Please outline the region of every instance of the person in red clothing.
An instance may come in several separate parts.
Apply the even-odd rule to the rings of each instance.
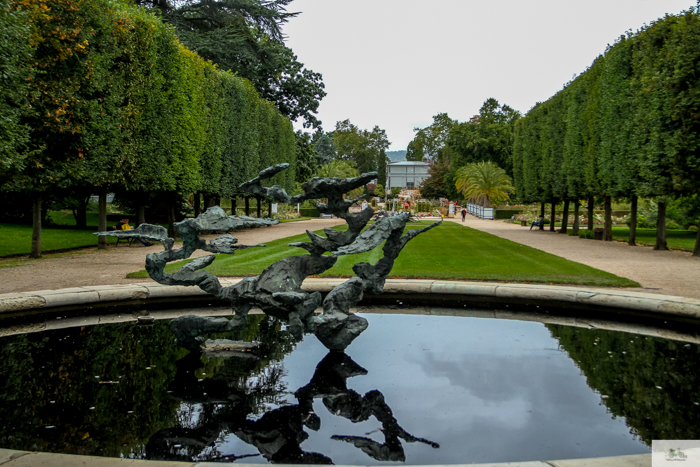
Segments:
[[[467,212],[466,209],[463,208],[462,213],[461,211],[462,215],[462,220],[464,223],[466,216]]]

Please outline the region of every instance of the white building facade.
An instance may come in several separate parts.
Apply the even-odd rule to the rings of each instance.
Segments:
[[[387,192],[394,188],[406,188],[412,190],[419,187],[423,180],[429,177],[429,170],[430,166],[427,162],[411,161],[401,161],[387,164],[387,180],[385,189]]]

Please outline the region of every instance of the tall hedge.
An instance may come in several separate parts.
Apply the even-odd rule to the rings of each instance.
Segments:
[[[668,15],[636,33],[623,36],[585,71],[549,100],[538,104],[517,124],[514,151],[514,178],[518,195],[523,201],[548,201],[550,197],[575,199],[590,196],[681,196],[700,192],[700,27],[700,16],[696,7],[677,15]]]
[[[197,192],[219,196],[234,196],[238,185],[269,165],[281,162],[295,163],[296,150],[292,123],[269,102],[262,99],[248,81],[218,69],[179,43],[173,28],[154,15],[120,0],[0,0],[0,78],[1,84],[0,115],[0,190],[24,192],[35,199],[34,210],[41,204],[41,193],[59,188],[78,188],[94,193],[115,190],[138,192],[165,192],[187,195]],[[273,180],[289,189],[293,188],[294,169]]]

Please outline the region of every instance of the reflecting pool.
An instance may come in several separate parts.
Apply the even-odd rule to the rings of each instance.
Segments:
[[[149,459],[237,461],[249,463],[362,464],[440,464],[542,460],[649,453],[651,439],[696,439],[700,438],[699,347],[695,344],[617,332],[513,320],[373,313],[367,316],[371,326],[344,352],[329,352],[314,337],[298,341],[272,318],[252,314],[247,327],[212,337],[259,343],[256,348],[222,353],[191,352],[176,346],[166,320],[149,325],[121,324],[79,327],[0,338],[3,360],[0,369],[0,448]]]

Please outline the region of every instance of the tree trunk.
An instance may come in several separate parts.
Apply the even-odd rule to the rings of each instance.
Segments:
[[[250,201],[248,196],[247,195],[244,199],[245,203],[245,208],[244,206],[245,212],[245,216],[249,216],[250,214]]]
[[[262,200],[260,196],[256,196],[257,205],[256,210],[256,216],[257,218],[261,218],[262,217],[261,212],[261,208]]]
[[[700,230],[699,228],[696,236],[696,240],[692,256],[700,257]]]
[[[269,208],[268,217],[271,218],[273,217],[272,207],[273,201],[271,198],[269,201]]]
[[[204,198],[204,209],[206,210],[216,205],[217,204],[217,200],[216,196],[210,195],[206,195],[205,193]]]
[[[106,209],[107,205],[106,200],[107,194],[105,189],[101,189],[98,195],[98,232],[104,232],[107,230],[106,223]],[[102,250],[107,248],[107,236],[98,236],[98,249]]]
[[[595,202],[594,197],[589,197],[588,199],[587,214],[587,218],[588,230],[593,230],[595,226],[594,219],[594,204]]]
[[[562,216],[562,225],[560,231],[559,229],[559,233],[563,234],[567,234],[568,223],[569,209],[569,205],[570,201],[566,198],[564,201],[564,206]]]
[[[539,230],[543,231],[544,230],[544,226],[543,222],[540,222],[544,219],[545,211],[545,203],[543,202],[541,203],[540,212],[540,221]]]
[[[86,206],[80,206],[73,209],[73,214],[76,221],[76,228],[81,229],[87,229],[87,210]]]
[[[30,258],[41,258],[41,234],[42,212],[42,200],[41,193],[35,193],[33,197],[32,210],[32,240]]]
[[[574,235],[578,235],[579,229],[580,204],[578,199],[577,198],[574,202],[574,222],[572,228]]]
[[[656,243],[653,250],[668,250],[666,239],[666,202],[664,201],[658,203],[657,231],[656,238]]]
[[[553,232],[555,231],[555,215],[556,203],[555,199],[551,199],[551,217],[549,230]]]
[[[237,202],[237,198],[235,197],[233,197],[229,200],[231,200],[231,215],[235,216],[236,214]]]
[[[631,212],[630,217],[629,232],[628,245],[632,246],[636,246],[636,238],[637,218],[637,214],[638,196],[634,195],[631,200]]]
[[[136,217],[136,227],[137,227],[142,224],[146,223],[145,220],[145,208],[143,204],[138,204],[137,208]]]
[[[167,204],[168,231],[168,237],[175,239],[175,230],[174,226],[175,220],[175,208],[174,203],[171,199]]]
[[[611,203],[611,196],[605,196],[604,201],[604,230],[603,241],[613,241],[612,230],[612,226]]]
[[[194,195],[194,217],[198,217],[201,213],[201,194],[197,191]]]

